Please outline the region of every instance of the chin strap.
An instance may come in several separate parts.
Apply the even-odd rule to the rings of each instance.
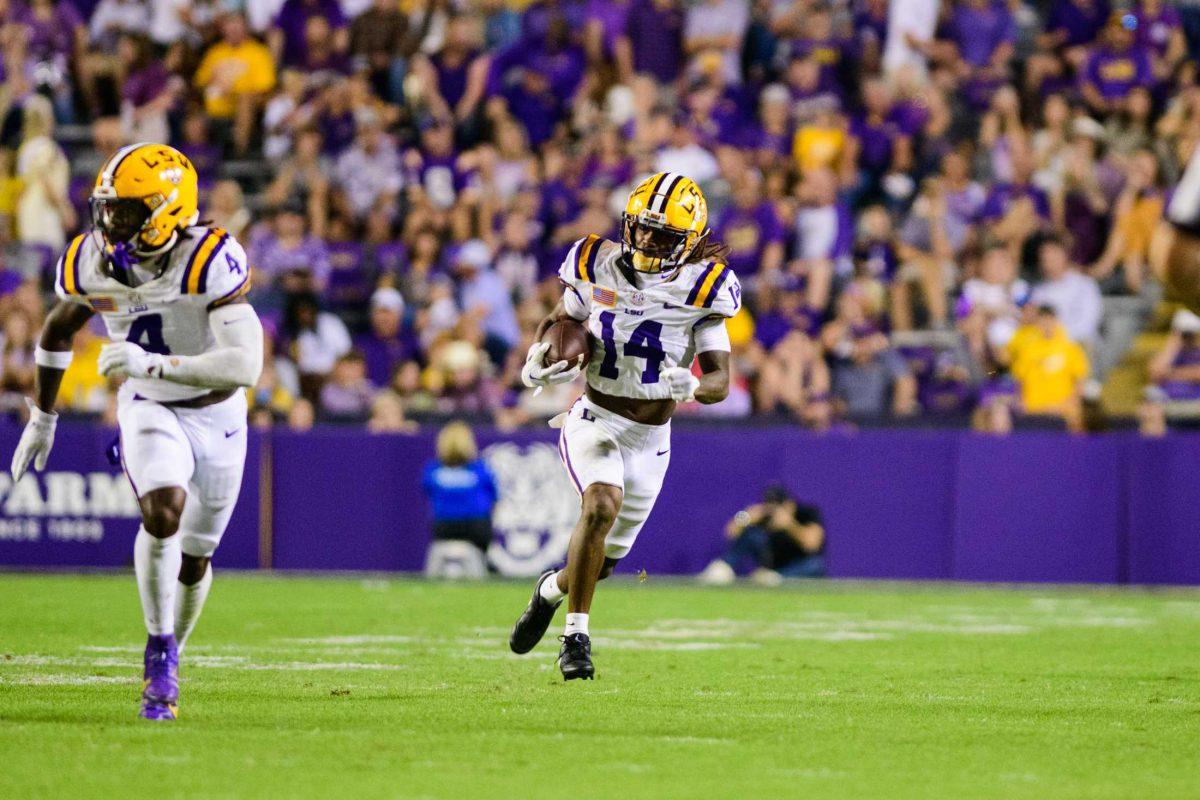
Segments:
[[[112,268],[113,275],[117,280],[126,285],[132,287],[139,285],[134,268],[144,262],[156,259],[167,253],[178,241],[179,234],[175,231],[164,245],[150,250],[143,250],[136,248],[127,242],[119,242],[115,244],[105,246],[105,255]],[[155,276],[161,275],[166,267],[165,263]]]

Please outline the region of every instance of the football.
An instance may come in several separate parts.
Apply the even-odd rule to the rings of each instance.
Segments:
[[[581,356],[583,357],[583,365],[586,366],[590,357],[590,337],[583,323],[570,319],[563,319],[552,324],[543,335],[541,341],[551,344],[543,362],[546,367],[562,360],[573,362]]]

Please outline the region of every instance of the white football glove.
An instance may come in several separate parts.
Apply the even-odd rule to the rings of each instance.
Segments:
[[[40,471],[44,469],[53,444],[58,414],[43,411],[35,405],[31,399],[25,398],[30,412],[30,417],[22,433],[12,459],[10,473],[15,484],[23,476],[32,460],[36,469]]]
[[[691,373],[690,369],[683,367],[672,367],[662,371],[661,376],[666,382],[670,390],[671,398],[678,402],[686,402],[694,399],[694,392],[698,388],[700,381]]]
[[[582,368],[582,356],[573,366],[563,359],[549,366],[542,366],[542,362],[550,347],[550,343],[542,342],[534,342],[527,352],[527,357],[521,373],[521,379],[525,386],[539,390],[547,386],[572,382],[579,375]]]
[[[106,343],[100,351],[98,365],[100,374],[106,377],[118,377],[127,376],[143,378],[157,378],[162,376],[162,356],[146,351],[136,344],[126,341]]]

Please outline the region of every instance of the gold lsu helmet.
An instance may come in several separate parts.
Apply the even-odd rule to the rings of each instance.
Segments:
[[[174,148],[164,144],[139,143],[123,147],[107,160],[99,173],[89,201],[92,223],[102,236],[109,256],[117,252],[142,256],[159,254],[174,244],[180,229],[195,224],[198,218],[198,182],[196,170],[188,158]]]
[[[658,273],[676,269],[689,261],[698,253],[709,236],[707,204],[701,190],[693,180],[677,173],[666,172],[653,175],[641,182],[631,193],[622,216],[622,247],[636,271]]]

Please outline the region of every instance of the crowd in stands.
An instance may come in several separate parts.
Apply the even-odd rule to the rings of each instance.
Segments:
[[[0,276],[4,404],[12,410],[31,379],[31,339],[40,325],[56,251],[87,221],[86,200],[97,165],[126,141],[167,140],[193,159],[201,178],[203,217],[239,236],[255,270],[251,299],[269,326],[269,362],[251,403],[256,424],[356,421],[379,431],[407,431],[425,415],[477,414],[509,427],[553,415],[582,389],[578,384],[535,395],[520,385],[519,369],[535,326],[561,294],[555,271],[573,241],[590,232],[618,238],[617,218],[632,185],[655,170],[673,170],[694,177],[708,196],[712,225],[745,289],[746,309],[730,323],[735,379],[727,401],[689,414],[777,416],[817,429],[875,420],[949,420],[999,432],[1036,417],[1084,430],[1088,402],[1161,297],[1146,265],[1150,234],[1161,217],[1167,192],[1200,137],[1200,7],[1148,0],[1122,5],[1098,0],[561,0],[0,0],[0,233],[5,261]],[[1167,397],[1200,398],[1200,325],[1184,319],[1152,366],[1143,425],[1157,427]],[[62,402],[69,411],[111,415],[111,389],[93,373],[101,330],[81,334]]]

